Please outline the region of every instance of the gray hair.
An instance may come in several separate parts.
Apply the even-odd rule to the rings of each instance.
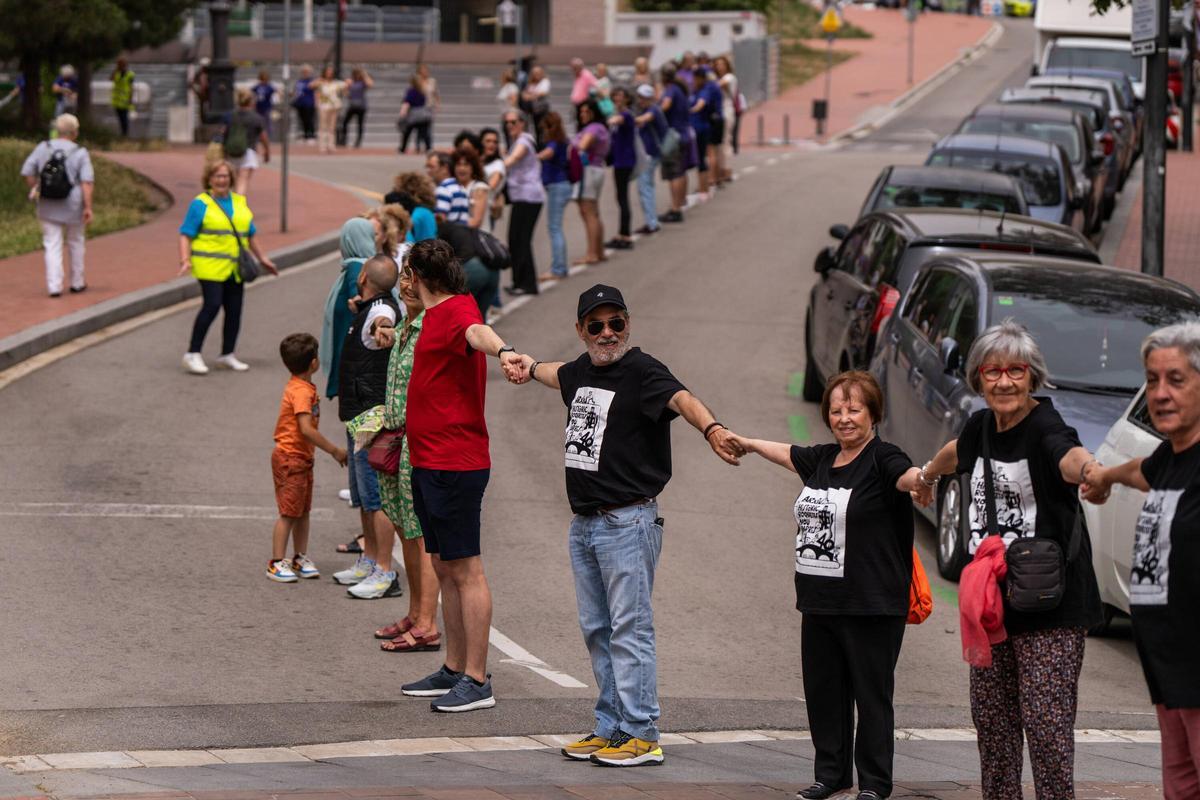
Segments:
[[[969,353],[966,366],[966,378],[971,389],[978,394],[984,394],[979,368],[994,356],[1004,356],[1028,364],[1031,378],[1031,391],[1036,391],[1045,386],[1049,386],[1049,371],[1040,348],[1033,337],[1025,327],[1011,318],[1006,318],[1000,323],[989,328],[974,341]]]
[[[1185,355],[1192,369],[1200,373],[1200,322],[1182,322],[1156,330],[1146,337],[1141,346],[1141,356],[1144,363],[1152,351],[1159,349],[1177,348]]]

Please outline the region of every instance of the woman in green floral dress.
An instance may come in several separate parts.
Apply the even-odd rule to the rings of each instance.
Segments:
[[[381,643],[381,648],[388,652],[411,652],[439,650],[441,637],[436,625],[439,584],[429,556],[425,551],[421,527],[414,508],[407,439],[403,444],[399,472],[395,475],[378,474],[383,509],[400,534],[410,600],[408,616],[375,632],[376,638],[389,640]],[[399,292],[406,309],[405,322],[392,347],[389,364],[385,405],[384,426],[390,430],[404,427],[408,386],[413,366],[413,356],[423,320],[424,308],[412,285],[410,272],[406,266],[400,273]]]

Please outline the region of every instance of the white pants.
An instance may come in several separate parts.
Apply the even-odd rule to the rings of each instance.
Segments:
[[[71,273],[70,286],[78,290],[85,286],[84,267],[85,239],[83,222],[68,224],[40,220],[43,233],[47,289],[50,294],[60,294],[63,290],[64,269],[63,264],[63,254],[64,236],[70,257]]]

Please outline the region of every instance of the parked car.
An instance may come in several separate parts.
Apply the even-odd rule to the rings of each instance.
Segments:
[[[860,211],[859,218],[875,210],[926,207],[979,209],[1001,211],[1022,215],[1028,215],[1028,207],[1018,182],[1010,176],[946,167],[906,166],[888,166],[881,171],[868,194]]]
[[[1135,118],[1136,108],[1127,104],[1122,94],[1114,81],[1104,78],[1057,75],[1046,75],[1027,79],[1026,86],[1031,88],[1054,87],[1061,89],[1093,89],[1105,92],[1109,96],[1110,114],[1113,118],[1113,125],[1129,136],[1135,154],[1141,151],[1141,141]]]
[[[1015,135],[1059,144],[1067,154],[1080,195],[1084,199],[1085,230],[1090,233],[1098,232],[1104,220],[1104,191],[1107,180],[1103,149],[1097,144],[1090,120],[1084,115],[1071,109],[1044,104],[1006,104],[992,103],[977,107],[960,125],[956,133]]]
[[[1016,136],[984,134],[951,134],[936,144],[926,160],[926,165],[959,167],[1011,175],[1019,180],[1032,218],[1066,225],[1086,233],[1084,188],[1077,185],[1067,154],[1058,144]]]
[[[1023,17],[1032,17],[1035,11],[1036,3],[1032,0],[1004,0],[1004,10],[1006,16]]]
[[[1115,126],[1108,113],[1109,107],[1107,94],[1097,90],[1064,90],[1052,88],[1011,88],[1003,91],[999,99],[1000,103],[1040,103],[1064,107],[1084,113],[1091,118],[1097,143],[1105,154],[1106,179],[1105,183],[1104,214],[1106,219],[1110,217],[1115,207],[1116,194],[1123,185],[1129,165],[1134,157],[1131,138],[1121,133]]]
[[[1143,337],[1161,326],[1200,317],[1200,296],[1190,288],[1162,278],[1078,261],[1003,253],[974,252],[933,259],[922,266],[902,304],[882,332],[870,368],[884,390],[886,407],[879,436],[902,447],[916,463],[923,463],[944,443],[957,436],[967,418],[985,403],[968,388],[963,366],[973,341],[987,328],[1010,316],[1028,328],[1043,350],[1050,372],[1050,384],[1040,394],[1050,397],[1068,424],[1077,430],[1084,446],[1095,453],[1113,422],[1121,415],[1145,378],[1139,350]],[[968,558],[971,525],[973,501],[967,476],[946,476],[940,484],[936,509],[922,510],[936,525],[938,570],[946,578],[956,579]]]
[[[1122,107],[1132,111],[1136,133],[1135,140],[1140,145],[1144,132],[1144,104],[1137,94],[1132,81],[1128,74],[1118,69],[1110,69],[1090,67],[1054,67],[1046,70],[1043,74],[1047,76],[1055,76],[1059,75],[1098,78],[1112,81],[1120,94]]]
[[[1105,622],[1110,622],[1115,612],[1129,613],[1129,585],[1135,528],[1146,493],[1120,484],[1113,484],[1108,502],[1100,506],[1084,502],[1084,509],[1093,547],[1093,563],[1105,612]],[[1134,458],[1148,457],[1163,440],[1151,423],[1143,388],[1129,405],[1125,412],[1111,427],[1095,454],[1102,463],[1112,465],[1119,464]]]
[[[851,228],[835,224],[829,233],[843,242],[836,248],[823,248],[816,258],[815,269],[821,277],[811,290],[806,316],[806,362],[803,397],[811,402],[821,399],[825,377],[850,368],[866,368],[875,347],[879,329],[906,292],[919,267],[932,259],[977,251],[1000,251],[1047,255],[1099,264],[1099,256],[1088,238],[1069,228],[1003,212],[950,209],[912,209],[869,213]]]
[[[1044,73],[1052,68],[1089,67],[1119,70],[1127,75],[1133,83],[1134,90],[1138,98],[1144,97],[1145,79],[1145,58],[1133,55],[1128,30],[1124,38],[1094,37],[1062,37],[1054,40],[1044,50],[1039,72]]]

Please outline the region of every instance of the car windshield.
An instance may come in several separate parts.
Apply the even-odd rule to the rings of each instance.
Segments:
[[[1060,204],[1061,191],[1059,170],[1055,162],[1047,159],[993,151],[984,152],[944,150],[933,152],[927,164],[939,166],[950,166],[997,172],[1015,177],[1020,183],[1028,205],[1053,206]]]
[[[1104,281],[1102,277],[1084,276],[1048,267],[1018,270],[994,280],[989,319],[993,325],[1010,316],[1027,327],[1040,346],[1051,374],[1051,382],[1059,382],[1062,388],[1093,388],[1133,392],[1143,384],[1145,373],[1140,354],[1141,341],[1151,332],[1163,326],[1200,318],[1200,305],[1176,289],[1159,290],[1152,285],[1122,281]]]
[[[1054,143],[1063,147],[1072,163],[1077,164],[1082,161],[1082,156],[1079,129],[1069,123],[994,116],[988,115],[973,117],[967,120],[962,129],[962,133],[989,133],[1012,134]]]
[[[1132,55],[1131,51],[1104,48],[1070,47],[1055,46],[1051,50],[1047,66],[1053,68],[1089,67],[1120,70],[1136,81],[1142,80],[1142,66],[1141,59]]]
[[[1087,103],[1062,100],[1056,102],[1057,105],[1077,111],[1090,119],[1093,129],[1099,131],[1104,129],[1105,114],[1103,110],[1095,105]]]
[[[924,186],[912,186],[901,184],[889,184],[882,188],[874,210],[897,208],[935,207],[944,208],[980,209],[1020,214],[1025,213],[1016,195],[977,190]]]

